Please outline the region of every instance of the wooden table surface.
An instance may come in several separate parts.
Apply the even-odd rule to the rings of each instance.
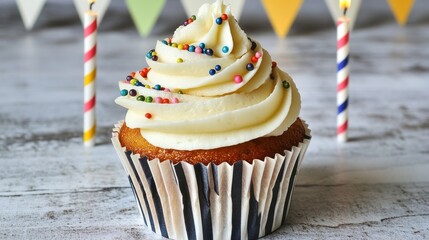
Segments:
[[[429,31],[428,4],[417,1],[410,24],[404,29],[396,25],[384,1],[363,1],[362,12],[351,38],[350,119],[350,141],[345,144],[336,143],[336,97],[335,28],[323,1],[305,1],[293,29],[285,40],[277,39],[267,24],[267,18],[258,13],[261,5],[246,6],[242,20],[243,28],[255,39],[260,41],[282,68],[290,73],[299,88],[303,101],[301,115],[312,128],[313,138],[301,168],[286,226],[263,239],[429,239]],[[72,3],[48,2],[34,30],[29,32],[24,30],[14,1],[6,0],[1,3],[1,15],[9,21],[1,21],[0,44],[0,239],[160,239],[143,225],[124,171],[110,143],[111,129],[116,122],[124,117],[125,110],[113,103],[119,93],[117,83],[130,72],[145,66],[144,53],[154,46],[156,40],[169,35],[185,16],[183,12],[173,10],[181,6],[179,1],[168,2],[168,10],[164,11],[152,35],[146,38],[138,37],[122,1],[114,1],[100,28],[98,48],[97,111],[97,147],[84,149],[81,142],[82,118],[83,47],[82,30]]]

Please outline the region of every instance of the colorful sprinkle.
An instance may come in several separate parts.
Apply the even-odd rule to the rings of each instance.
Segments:
[[[258,58],[255,56],[254,56],[251,58],[251,62],[256,64],[258,62]]]
[[[193,18],[192,20],[191,18],[187,20],[188,25],[189,24],[193,22]]]
[[[224,53],[228,53],[229,51],[229,47],[227,46],[223,46],[222,49],[223,54]]]
[[[221,66],[220,65],[216,65],[215,68],[216,71],[220,71],[221,70]]]
[[[222,13],[221,19],[223,20],[227,20],[228,19],[228,15],[224,13],[223,15]]]
[[[183,50],[183,44],[178,44],[177,48],[180,50]]]
[[[183,50],[188,50],[189,48],[189,44],[184,44],[183,46]]]
[[[195,49],[195,53],[202,53],[203,51],[204,50],[200,47],[196,47]]]
[[[177,58],[176,62],[179,63],[183,63],[184,62],[182,58]]]
[[[152,58],[152,53],[150,52],[149,51],[146,55],[147,58],[150,59]]]
[[[255,53],[255,57],[259,59],[262,55],[262,53],[258,51],[258,52]]]
[[[177,48],[178,46],[178,44],[176,43],[172,43],[171,45],[172,47]]]
[[[218,25],[221,25],[223,20],[222,19],[220,16],[219,18],[218,18],[215,20]]]
[[[252,41],[251,49],[252,51],[256,49],[257,45],[256,42],[254,42]]]
[[[161,86],[159,84],[155,84],[157,85],[154,85],[154,89],[157,90],[161,90]]]
[[[154,61],[158,61],[158,56],[155,55],[154,57],[153,55],[151,59]]]
[[[139,73],[143,78],[147,78],[147,76],[151,68],[143,68]]]
[[[132,77],[133,78],[134,78],[136,73],[135,72],[131,72],[130,74]]]
[[[147,96],[145,99],[146,102],[151,103],[153,100],[154,99],[150,96]]]
[[[150,85],[147,85],[144,87],[150,89],[151,88]]]
[[[193,16],[192,14],[191,19],[196,20],[196,16],[194,14]]]
[[[205,54],[211,56],[213,55],[213,50],[211,48],[207,48],[206,50],[205,48]]]
[[[236,83],[240,83],[244,80],[243,79],[241,75],[236,75],[234,78],[234,82]]]
[[[164,45],[168,45],[168,42],[166,40],[162,40],[162,42]]]
[[[277,64],[274,60],[272,63],[272,68],[278,67],[277,66]]]
[[[196,50],[195,46],[191,45],[191,47],[190,45],[188,51],[191,52],[195,52],[195,48]]]
[[[142,95],[141,95],[137,97],[137,101],[145,101],[145,97]]]
[[[162,103],[162,98],[160,97],[156,97],[155,100],[156,103]]]
[[[254,69],[254,65],[252,63],[248,63],[246,66],[246,68],[248,71],[252,71]]]
[[[290,85],[285,79],[282,83],[284,88],[286,89],[290,87]]]
[[[199,46],[200,48],[204,49],[206,45],[204,44],[206,43],[200,43]]]
[[[132,79],[130,82],[131,85],[137,85],[135,84],[139,81],[136,79]]]
[[[137,91],[135,89],[131,89],[130,91],[129,89],[129,95],[133,97],[137,95]]]
[[[146,113],[145,116],[147,119],[151,119],[152,117],[153,116],[149,113]]]
[[[164,98],[163,100],[162,98],[162,103],[165,104],[171,103],[170,102],[168,98]]]
[[[127,82],[128,81],[130,81],[134,78],[133,77],[129,75],[129,76],[126,77]]]
[[[216,73],[215,69],[210,69],[209,72],[210,75],[214,75]]]
[[[179,103],[179,99],[175,97],[172,99],[172,103]]]
[[[120,92],[121,96],[126,96],[128,94],[128,90],[124,89],[123,88]]]
[[[186,26],[188,25],[188,21],[186,21],[188,20],[184,21],[183,25]]]

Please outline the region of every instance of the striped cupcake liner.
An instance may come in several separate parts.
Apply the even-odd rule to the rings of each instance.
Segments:
[[[161,162],[157,159],[150,159],[128,151],[120,144],[118,134],[123,124],[123,120],[113,128],[112,141],[118,155],[127,173],[130,184],[137,202],[138,208],[145,223],[151,230],[167,238],[176,239],[202,239],[206,240],[215,239],[256,239],[272,232],[279,228],[285,221],[289,209],[295,181],[301,163],[311,138],[310,131],[305,123],[306,135],[304,141],[290,151],[285,151],[284,155],[276,154],[273,158],[267,157],[262,160],[254,160],[252,165],[245,161],[239,161],[232,165],[225,163],[218,165],[211,163],[207,165],[200,164],[194,165],[184,162],[174,164],[170,161]]]

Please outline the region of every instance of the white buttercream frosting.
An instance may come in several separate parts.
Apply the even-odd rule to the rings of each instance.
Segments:
[[[239,144],[259,137],[281,135],[297,119],[301,106],[300,96],[292,79],[287,74],[276,67],[272,68],[271,56],[256,42],[256,48],[252,49],[252,43],[230,13],[229,6],[225,6],[221,1],[211,4],[204,4],[200,9],[195,21],[185,26],[180,26],[173,35],[171,42],[178,44],[186,44],[197,46],[201,43],[205,43],[206,48],[211,48],[215,54],[211,56],[179,49],[159,41],[155,48],[158,60],[147,59],[147,62],[151,69],[146,78],[136,73],[135,78],[145,85],[153,86],[157,84],[171,91],[163,91],[132,85],[125,81],[119,83],[120,89],[137,90],[137,96],[121,96],[116,99],[116,103],[128,109],[125,120],[129,128],[140,128],[142,136],[153,145],[168,149],[188,150],[211,149]],[[136,101],[139,95],[172,99],[177,98],[179,103],[162,104],[153,102]],[[254,65],[254,69],[249,71],[246,66],[258,51],[261,56]],[[215,20],[227,13],[228,19],[219,24]],[[214,69],[217,64],[222,67],[213,75],[208,74],[210,69]],[[240,84],[233,81],[236,75],[241,75],[243,80]],[[225,53],[221,50],[225,45],[230,50]],[[284,88],[284,81],[291,86]],[[181,63],[176,62],[178,58],[183,59]],[[151,113],[151,118],[147,118],[147,113]]]

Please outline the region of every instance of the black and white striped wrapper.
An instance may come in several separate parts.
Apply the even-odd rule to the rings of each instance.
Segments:
[[[211,164],[206,165],[200,164],[194,165],[184,162],[174,164],[170,161],[161,162],[157,159],[148,159],[125,149],[121,146],[118,136],[123,120],[114,127],[112,141],[118,155],[126,171],[141,214],[146,225],[155,232],[167,238],[176,239],[204,240],[217,239],[256,239],[272,232],[281,226],[285,221],[288,212],[296,178],[301,163],[311,138],[310,131],[305,123],[306,135],[304,141],[290,151],[285,151],[284,155],[276,154],[274,158],[267,157],[262,160],[254,160],[252,165],[245,161],[239,161],[232,165],[225,163],[219,165]]]

